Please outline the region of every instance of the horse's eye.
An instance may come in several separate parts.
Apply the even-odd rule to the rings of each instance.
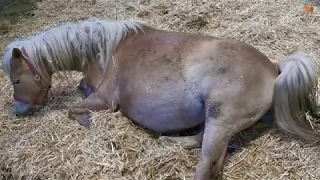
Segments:
[[[13,83],[15,84],[17,84],[21,81],[19,80],[14,80]]]

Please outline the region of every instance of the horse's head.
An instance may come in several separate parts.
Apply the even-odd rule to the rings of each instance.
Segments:
[[[3,68],[9,76],[13,86],[14,109],[16,115],[21,116],[27,115],[37,110],[40,106],[44,100],[51,86],[51,78],[50,82],[44,81],[31,62],[28,55],[23,47],[21,48],[15,47],[13,48],[9,48],[5,54],[2,61],[2,66]]]

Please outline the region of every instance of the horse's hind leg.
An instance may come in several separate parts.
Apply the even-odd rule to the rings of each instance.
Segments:
[[[179,144],[183,147],[187,149],[200,148],[201,146],[202,141],[203,131],[202,131],[197,134],[192,136],[183,136],[177,137],[165,136],[161,136],[160,135],[159,140],[163,141],[167,141]]]
[[[253,101],[237,94],[238,100],[232,99],[232,92],[229,93],[223,92],[230,97],[213,96],[209,102],[206,102],[206,120],[201,150],[200,159],[196,168],[195,180],[210,180],[217,179],[222,173],[225,156],[229,142],[232,136],[254,124],[268,110],[271,103],[271,98],[260,99],[256,99]]]
[[[196,169],[196,173],[194,179],[197,180],[211,180],[219,178],[219,173],[222,173],[224,159],[227,149],[228,143],[234,133],[230,133],[229,129],[222,124],[220,125],[215,121],[220,121],[220,119],[208,118],[206,125],[204,134],[203,139],[201,152],[200,159],[197,165]]]

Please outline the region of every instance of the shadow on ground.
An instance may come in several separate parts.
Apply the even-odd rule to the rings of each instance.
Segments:
[[[15,24],[19,22],[22,18],[27,18],[34,15],[32,12],[36,7],[36,2],[42,1],[40,0],[0,0],[0,35],[3,35],[9,32]]]

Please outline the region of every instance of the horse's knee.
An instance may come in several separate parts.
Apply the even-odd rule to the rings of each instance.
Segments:
[[[77,111],[77,109],[70,108],[68,111],[68,118],[75,120],[82,126],[88,128],[90,128],[92,124],[92,117],[88,114],[90,113],[86,113],[82,111],[82,112]]]
[[[79,115],[76,111],[74,107],[72,107],[68,109],[67,114],[68,118],[73,119],[77,119],[78,114]]]
[[[83,103],[81,102],[77,104],[76,104],[68,109],[67,116],[68,114],[68,118],[75,119],[79,119],[76,117],[83,115],[81,114],[89,113],[88,109],[87,108],[83,108],[82,105]]]

